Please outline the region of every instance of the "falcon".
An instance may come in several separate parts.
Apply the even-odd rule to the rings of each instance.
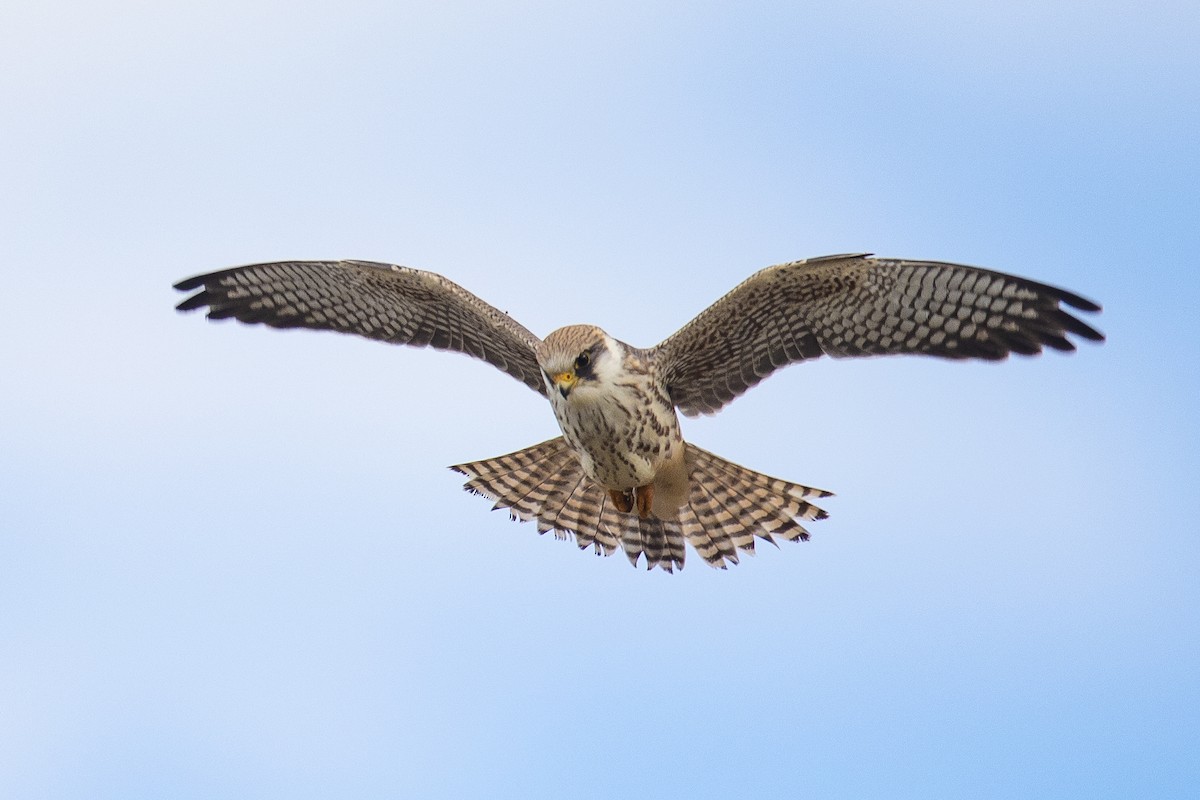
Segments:
[[[541,339],[504,313],[441,275],[408,267],[364,261],[293,261],[247,265],[181,280],[174,288],[194,293],[176,306],[181,312],[207,307],[208,319],[335,331],[385,342],[455,351],[483,359],[548,399],[562,435],[517,452],[450,468],[468,477],[464,489],[490,499],[513,516],[604,556],[621,549],[633,564],[670,571],[684,566],[686,540],[710,566],[723,568],[754,552],[756,539],[801,541],[810,536],[802,524],[828,516],[811,501],[832,493],[754,472],[684,441],[677,415],[712,414],[784,365],[816,358],[914,354],[951,359],[1003,360],[1011,353],[1034,356],[1045,348],[1072,352],[1072,336],[1103,342],[1103,335],[1062,307],[1097,313],[1101,306],[1071,292],[1004,273],[951,263],[883,259],[857,254],[814,258],[768,267],[751,276],[668,338],[648,349],[631,346],[590,325],[570,325]]]

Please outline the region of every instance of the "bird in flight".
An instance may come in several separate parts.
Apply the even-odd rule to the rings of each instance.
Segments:
[[[621,549],[632,563],[671,571],[684,565],[686,540],[709,565],[724,568],[755,548],[755,539],[803,541],[810,536],[802,524],[828,516],[810,501],[832,493],[757,473],[683,441],[677,415],[712,414],[784,365],[815,358],[918,354],[954,359],[1000,360],[1012,353],[1031,356],[1044,349],[1075,350],[1069,335],[1102,342],[1103,335],[1062,307],[1095,313],[1101,306],[1069,291],[998,272],[950,263],[880,259],[864,254],[829,256],[776,265],[757,272],[658,345],[646,349],[630,346],[592,325],[567,325],[541,339],[504,313],[439,274],[407,267],[364,261],[289,261],[242,266],[182,280],[174,288],[194,293],[176,306],[181,312],[207,307],[208,319],[232,319],[275,327],[331,330],[386,342],[455,351],[483,359],[547,398],[563,435],[513,453],[451,467],[469,478],[463,488],[490,499],[513,516],[605,556]]]

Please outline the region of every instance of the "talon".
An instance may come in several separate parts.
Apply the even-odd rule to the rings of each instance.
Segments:
[[[623,513],[627,513],[631,511],[633,507],[633,498],[631,492],[627,490],[608,490],[609,496],[617,510]]]
[[[639,517],[644,518],[650,517],[653,503],[654,488],[654,484],[652,483],[639,487],[635,491],[637,508]]]

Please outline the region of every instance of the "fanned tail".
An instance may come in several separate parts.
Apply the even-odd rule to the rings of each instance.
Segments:
[[[690,477],[689,502],[679,511],[685,537],[706,562],[715,567],[724,569],[730,563],[739,563],[739,551],[754,554],[756,537],[777,545],[776,536],[792,541],[808,540],[810,533],[799,523],[824,519],[828,514],[807,500],[832,496],[831,492],[790,482],[752,471],[693,445],[687,444],[687,461]]]
[[[597,555],[608,555],[621,548],[635,566],[644,554],[648,570],[657,565],[668,572],[683,566],[685,551],[683,530],[679,520],[640,519],[636,514],[619,512],[613,505],[607,493],[584,474],[577,457],[560,436],[540,444],[512,453],[480,461],[457,465],[450,468],[469,477],[463,489],[495,501],[493,509],[508,509],[513,520],[535,521],[539,534],[552,530],[557,539],[573,538],[580,549],[592,548]]]
[[[469,478],[463,488],[493,500],[495,509],[508,509],[513,520],[534,521],[540,534],[551,530],[559,540],[573,537],[580,549],[592,548],[596,554],[606,556],[621,548],[635,567],[643,555],[648,570],[657,566],[668,572],[684,566],[686,539],[710,566],[725,569],[729,563],[738,563],[739,551],[754,553],[755,537],[774,543],[777,536],[793,541],[806,540],[810,535],[799,522],[823,519],[827,514],[807,499],[829,497],[831,493],[753,472],[688,443],[685,457],[691,479],[688,498],[675,519],[641,518],[635,513],[621,512],[612,504],[607,492],[584,474],[578,458],[560,436],[511,454],[450,467]]]

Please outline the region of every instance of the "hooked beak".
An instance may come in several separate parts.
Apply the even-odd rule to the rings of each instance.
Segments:
[[[551,377],[554,384],[557,387],[563,398],[566,398],[572,389],[578,381],[576,373],[568,371],[555,374]]]

